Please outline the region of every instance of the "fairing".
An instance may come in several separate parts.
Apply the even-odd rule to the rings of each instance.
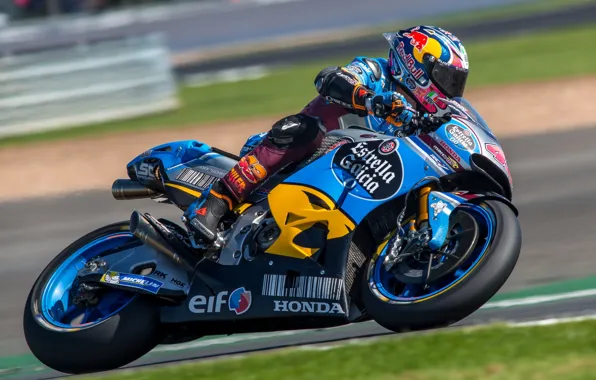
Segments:
[[[329,196],[352,221],[358,224],[374,209],[382,204],[404,195],[424,177],[431,176],[439,178],[456,173],[474,170],[471,164],[473,155],[478,154],[487,157],[506,173],[511,183],[507,164],[498,141],[484,121],[470,104],[464,98],[457,98],[452,102],[447,102],[453,111],[453,119],[432,133],[400,139],[363,130],[358,128],[332,131],[329,136],[345,137],[347,141],[316,160],[306,167],[289,176],[283,183],[311,187],[320,191]],[[396,149],[390,153],[380,151],[388,145]],[[359,163],[358,159],[364,159],[365,163]]]
[[[252,200],[267,199],[276,223],[281,228],[281,234],[266,252],[272,254],[302,259],[311,257],[325,246],[318,237],[323,229],[327,234],[327,240],[344,239],[375,209],[400,197],[404,197],[413,187],[423,185],[422,179],[426,177],[442,178],[479,170],[473,164],[473,155],[482,155],[492,162],[511,179],[499,143],[484,121],[464,98],[456,98],[453,102],[443,99],[453,112],[453,119],[432,133],[400,139],[361,128],[350,128],[331,131],[328,136],[342,139],[322,155],[304,167],[289,175],[276,186],[277,181],[268,181],[267,188],[259,190],[260,196]],[[214,180],[223,176],[237,162],[231,156],[200,142],[189,140],[160,145],[140,155],[129,164],[129,174],[141,180],[152,178],[139,178],[145,171],[140,167],[148,162],[161,168],[162,174],[157,180],[169,191],[168,196],[175,199],[174,203],[182,206],[201,196]],[[360,127],[366,124],[366,119],[360,119]],[[433,245],[442,243],[439,236]],[[440,227],[435,225],[434,231],[441,231]],[[296,244],[297,239],[307,243]]]
[[[202,195],[216,179],[223,177],[233,166],[237,161],[230,155],[215,149],[208,145],[194,140],[186,140],[163,144],[155,147],[137,156],[127,165],[129,177],[137,180],[146,186],[166,193],[171,200],[178,205],[183,206],[190,204],[193,200]]]

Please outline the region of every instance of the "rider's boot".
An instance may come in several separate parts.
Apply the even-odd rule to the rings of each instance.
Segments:
[[[239,160],[224,177],[215,182],[210,192],[205,200],[198,200],[189,207],[185,214],[192,229],[201,234],[211,242],[217,239],[217,227],[221,218],[237,204],[242,202],[269,177],[290,163],[299,161],[315,151],[324,136],[324,128],[318,119],[301,114],[286,117],[275,123],[265,138]]]
[[[232,210],[235,205],[234,199],[224,185],[218,180],[213,185],[205,200],[194,202],[187,211],[190,226],[197,232],[199,232],[208,242],[213,242],[217,237],[217,227],[222,217],[228,212]]]

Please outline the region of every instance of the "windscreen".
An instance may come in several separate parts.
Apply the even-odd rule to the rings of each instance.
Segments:
[[[492,131],[488,126],[486,122],[482,117],[470,103],[465,98],[461,97],[452,98],[452,102],[448,103],[453,110],[454,110],[454,114],[462,114],[467,117],[471,119],[490,136],[496,139]],[[454,101],[457,104],[453,104]]]

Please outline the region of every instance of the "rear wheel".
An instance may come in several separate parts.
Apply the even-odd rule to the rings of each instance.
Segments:
[[[520,253],[522,237],[518,220],[512,210],[501,202],[488,201],[480,205],[465,204],[460,206],[451,214],[449,241],[442,249],[442,254],[435,253],[422,257],[411,258],[395,266],[391,273],[386,271],[382,264],[387,252],[387,247],[371,259],[366,268],[362,283],[362,298],[368,312],[383,327],[395,331],[418,330],[446,326],[461,320],[475,311],[490,299],[502,286],[513,271]],[[428,272],[430,258],[432,270]]]
[[[44,270],[35,283],[26,302],[23,320],[25,337],[30,349],[39,360],[49,367],[61,372],[77,374],[115,369],[131,362],[145,354],[159,343],[159,318],[158,309],[151,299],[117,289],[106,289],[91,295],[81,303],[81,295],[73,290],[77,271],[89,261],[103,252],[120,247],[126,244],[134,244],[137,239],[130,233],[127,221],[104,227],[88,234],[75,242],[60,253]]]

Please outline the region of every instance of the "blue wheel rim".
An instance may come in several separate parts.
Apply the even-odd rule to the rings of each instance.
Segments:
[[[373,292],[379,298],[384,301],[391,303],[416,303],[426,301],[435,297],[449,290],[462,281],[477,268],[489,250],[494,234],[494,230],[496,225],[494,214],[487,208],[477,205],[465,204],[467,205],[460,205],[455,212],[458,210],[464,210],[474,217],[482,234],[480,236],[476,247],[470,256],[455,272],[443,279],[434,283],[428,284],[430,288],[426,289],[421,285],[415,285],[409,284],[402,288],[397,294],[391,290],[394,286],[397,280],[393,275],[385,271],[383,267],[383,260],[388,251],[388,243],[383,249],[375,261],[369,281]]]
[[[103,236],[92,241],[76,251],[60,264],[43,287],[40,299],[40,313],[43,318],[51,327],[63,330],[78,330],[91,327],[107,320],[119,312],[131,302],[136,296],[136,294],[116,289],[110,289],[103,292],[96,306],[78,307],[70,303],[69,293],[77,273],[89,260],[110,249],[116,248],[132,241],[136,238],[130,232],[119,232]]]

